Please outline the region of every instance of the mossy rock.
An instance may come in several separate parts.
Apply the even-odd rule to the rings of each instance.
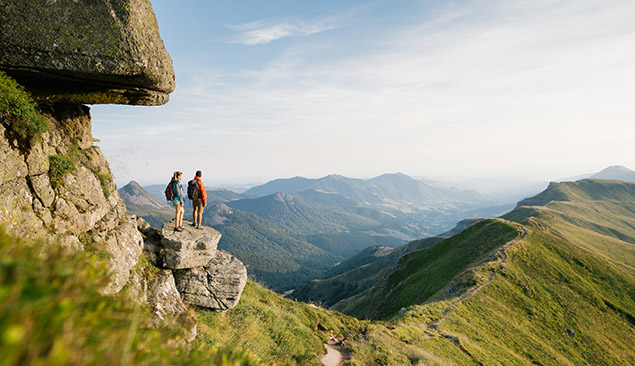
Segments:
[[[166,103],[175,86],[172,61],[161,40],[154,12],[148,0],[59,0],[55,1],[37,0],[26,2],[19,0],[6,0],[0,8],[0,47],[3,51],[0,55],[0,69],[15,78],[37,98],[58,101],[92,104],[117,104],[160,105]]]

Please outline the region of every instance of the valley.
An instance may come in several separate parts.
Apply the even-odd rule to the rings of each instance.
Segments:
[[[465,221],[446,234],[413,241],[401,247],[371,246],[330,269],[323,279],[311,281],[295,290],[293,297],[337,309],[356,318],[333,316],[341,322],[334,334],[346,334],[344,344],[351,365],[383,364],[387,365],[418,364],[444,365],[449,361],[459,365],[553,364],[629,364],[635,360],[633,331],[635,324],[635,183],[606,180],[583,180],[576,182],[552,183],[546,191],[518,203],[517,207],[500,218]],[[254,300],[272,297],[256,284],[248,284],[246,299],[238,305],[230,323],[217,315],[205,314],[202,340],[216,336],[216,327],[238,326],[242,335],[226,335],[225,339],[246,346],[253,339],[243,334],[253,327],[238,318],[259,314],[251,309]],[[277,317],[270,319],[279,326],[288,322]],[[281,360],[264,353],[258,353],[265,360]],[[279,298],[293,308],[302,304]],[[296,360],[298,364],[312,363],[308,359]],[[375,319],[361,321],[355,318]]]
[[[203,223],[220,231],[223,235],[219,247],[228,251],[245,262],[253,279],[281,293],[301,286],[311,280],[320,278],[337,263],[347,260],[366,248],[374,246],[400,247],[411,240],[427,236],[433,231],[445,232],[455,226],[456,222],[476,214],[487,216],[502,214],[512,204],[504,204],[474,191],[434,187],[402,174],[387,174],[368,180],[354,179],[333,175],[314,180],[303,178],[277,180],[255,187],[241,194],[222,189],[208,190],[208,206],[204,213]],[[130,212],[139,216],[158,228],[174,214],[171,206],[141,205],[137,202],[152,202],[156,199],[164,201],[163,185],[155,185],[141,188],[135,181],[119,189]],[[185,205],[187,218],[191,215],[191,204],[188,200]]]

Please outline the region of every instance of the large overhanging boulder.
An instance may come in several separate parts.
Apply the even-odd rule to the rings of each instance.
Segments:
[[[0,9],[0,69],[15,78],[38,99],[90,104],[113,104],[156,105],[166,104],[175,86],[172,61],[160,37],[157,22],[149,0],[3,0]]]

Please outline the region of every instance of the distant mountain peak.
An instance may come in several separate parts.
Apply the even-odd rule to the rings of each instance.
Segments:
[[[616,165],[614,166],[610,166],[595,174],[590,178],[605,179],[610,179],[628,181],[635,181],[635,171],[629,169],[623,166]]]
[[[324,178],[336,180],[343,180],[347,179],[347,178],[339,174],[329,174],[329,175]]]
[[[630,173],[635,172],[629,169],[624,166],[618,165],[613,165],[615,166],[610,166],[604,169],[598,173],[596,174],[599,174],[607,172],[628,172]]]
[[[133,188],[143,189],[143,187],[138,183],[134,180],[131,180],[126,186]]]
[[[170,207],[166,203],[154,196],[135,181],[131,180],[128,184],[118,190],[119,195],[121,196],[127,206],[134,206],[158,209],[162,209]]]

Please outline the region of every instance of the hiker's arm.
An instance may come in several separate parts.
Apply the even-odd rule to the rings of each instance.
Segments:
[[[207,197],[206,190],[204,185],[201,180],[200,185],[201,195],[203,203],[203,206],[206,206],[207,202]]]

